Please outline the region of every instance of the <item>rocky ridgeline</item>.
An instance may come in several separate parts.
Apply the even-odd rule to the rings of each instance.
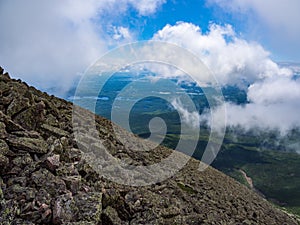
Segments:
[[[84,160],[75,140],[72,125],[72,104],[63,100],[39,91],[18,80],[11,79],[7,73],[3,74],[3,69],[0,69],[0,224],[26,224],[30,225],[37,224],[89,224],[93,225],[100,224],[116,225],[135,224],[253,224],[298,224],[295,220],[276,208],[256,194],[223,174],[211,168],[201,172],[197,170],[199,162],[193,159],[174,177],[158,184],[144,187],[132,187],[115,184],[94,171]],[[112,131],[111,123],[100,117],[96,117],[97,127],[100,137],[105,140],[105,144],[113,156],[135,165],[150,165],[169,155],[171,150],[159,147],[152,151],[136,152],[116,139]],[[148,144],[140,139],[141,148]]]

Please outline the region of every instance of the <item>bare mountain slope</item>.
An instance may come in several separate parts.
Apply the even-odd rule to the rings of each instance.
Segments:
[[[0,224],[117,224],[163,224],[269,224],[290,225],[297,224],[296,220],[287,215],[253,192],[222,173],[210,167],[203,172],[198,172],[199,161],[193,159],[177,174],[172,178],[159,183],[143,187],[134,187],[117,184],[110,181],[100,174],[94,171],[84,159],[75,138],[72,123],[72,104],[63,100],[39,91],[18,80],[13,80],[0,69]],[[173,151],[164,147],[159,147],[152,151],[135,151],[124,145],[116,139],[110,122],[100,117],[95,116],[100,138],[104,139],[106,146],[114,157],[123,160],[132,165],[150,165],[168,156]],[[147,147],[148,143],[138,140],[140,148]],[[133,136],[123,131],[130,140]],[[179,152],[179,156],[186,157]]]

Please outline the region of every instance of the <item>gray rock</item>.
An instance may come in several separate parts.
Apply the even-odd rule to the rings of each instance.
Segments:
[[[34,182],[37,187],[43,188],[52,196],[57,196],[59,195],[67,192],[66,185],[64,181],[58,177],[55,176],[45,168],[43,168],[38,171],[34,172],[31,176],[32,181]]]
[[[109,206],[102,212],[101,219],[102,217],[102,222],[103,224],[112,225],[118,225],[122,224],[122,222],[118,215],[117,211],[113,208]]]
[[[9,82],[10,81],[10,77],[8,73],[7,72],[5,73],[0,75],[0,81]]]
[[[102,203],[102,193],[97,192],[83,193],[82,192],[75,196],[74,195],[74,199],[79,210],[78,218],[79,222],[81,220],[92,222],[95,224],[99,223],[101,221]]]
[[[56,155],[56,154],[50,157],[47,157],[46,162],[47,168],[51,171],[55,171],[60,165],[60,155]]]
[[[9,159],[5,156],[0,154],[0,167],[2,171],[3,169],[4,170],[8,167],[9,163]],[[1,172],[0,170],[0,175],[1,173]]]
[[[7,136],[6,127],[5,123],[1,122],[0,123],[0,139],[6,138]]]
[[[55,201],[53,209],[53,224],[64,224],[68,222],[72,222],[76,221],[76,219],[75,215],[77,215],[79,210],[76,205],[74,200],[71,194],[70,193],[68,194],[62,195],[57,197],[57,198]]]
[[[5,141],[0,139],[0,154],[5,155],[9,152],[9,147]]]
[[[32,130],[36,129],[38,121],[36,116],[35,109],[31,107],[30,108],[22,112],[16,116],[15,115],[14,121],[19,124],[27,130]]]
[[[6,115],[1,111],[0,112],[0,121],[5,123],[7,133],[8,132],[21,131],[25,131],[25,129],[21,126],[13,121],[12,121],[10,117]]]
[[[11,150],[20,151],[26,151],[32,153],[44,154],[48,152],[47,145],[47,144],[42,138],[36,139],[38,138],[29,138],[23,137],[9,136],[7,139],[7,141],[8,145],[13,149]]]
[[[12,160],[12,163],[16,166],[21,167],[19,168],[23,168],[27,165],[31,164],[33,161],[33,160],[30,155],[31,154],[27,153],[25,155],[17,157]]]
[[[81,188],[82,183],[81,178],[81,176],[66,176],[68,177],[64,177],[63,179],[65,182],[68,190],[69,190],[74,194],[78,193],[78,192]]]
[[[69,133],[56,127],[51,126],[47,124],[43,124],[42,123],[41,128],[44,132],[50,133],[50,134],[55,136],[57,137],[61,137],[68,136],[69,134]]]
[[[20,112],[21,111],[29,107],[30,107],[29,99],[25,98],[15,98],[17,99],[13,99],[13,100],[10,104],[7,109],[7,115],[9,116],[13,116]]]

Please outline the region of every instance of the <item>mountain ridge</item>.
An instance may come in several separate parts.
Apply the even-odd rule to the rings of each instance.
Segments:
[[[139,187],[128,186],[114,183],[101,174],[97,173],[85,159],[76,141],[72,121],[73,106],[70,102],[51,96],[34,88],[19,80],[12,79],[0,67],[0,220],[0,224],[125,224],[289,224],[298,224],[297,220],[276,208],[260,196],[222,173],[210,167],[202,172],[198,171],[199,161],[191,158],[186,166],[170,179],[149,186]],[[172,150],[160,146],[151,151],[135,151],[117,140],[111,122],[99,116],[95,116],[96,126],[100,136],[112,156],[126,162],[130,165],[150,165],[157,162],[171,154]],[[150,144],[140,139],[138,144],[142,149]],[[131,139],[132,135],[123,130],[125,136]],[[86,110],[82,109],[86,113],[91,113]]]

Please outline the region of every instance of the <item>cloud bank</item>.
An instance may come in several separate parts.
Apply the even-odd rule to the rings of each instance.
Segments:
[[[131,9],[140,16],[147,16],[155,13],[167,0],[67,0],[63,1],[59,0],[48,1],[32,0],[23,1],[15,0],[0,1],[0,13],[2,17],[0,21],[1,32],[0,39],[0,57],[1,65],[13,75],[43,89],[56,86],[58,90],[65,90],[69,88],[75,77],[80,74],[92,63],[113,46],[136,40],[135,32],[124,24],[118,26],[114,21],[122,20]],[[230,25],[222,26],[211,24],[209,31],[204,33],[199,26],[189,23],[179,22],[174,25],[167,25],[153,36],[153,40],[171,42],[188,49],[201,58],[204,63],[210,68],[221,85],[237,85],[246,90],[249,104],[242,106],[227,104],[229,126],[241,125],[245,127],[276,127],[285,132],[295,126],[300,126],[299,109],[300,88],[299,80],[293,78],[293,72],[286,67],[280,66],[270,59],[270,53],[257,43],[246,41],[238,35]],[[206,0],[212,4],[216,4],[231,12],[253,12],[258,22],[262,22],[272,31],[285,41],[290,40],[293,46],[294,37],[299,43],[300,28],[295,21],[300,21],[299,0],[275,1],[268,0],[264,1],[254,0],[233,0],[229,1],[221,0]]]
[[[283,135],[293,128],[300,127],[300,80],[294,79],[292,70],[280,66],[270,59],[270,54],[259,44],[247,41],[239,37],[229,25],[223,26],[211,25],[209,32],[203,33],[199,27],[189,23],[179,22],[173,26],[167,25],[155,35],[153,39],[170,42],[186,48],[198,56],[208,67],[215,75],[221,86],[232,85],[236,85],[245,89],[249,103],[242,106],[226,102],[227,114],[227,126],[241,126],[247,130],[254,128],[267,129],[279,129]],[[205,114],[201,116],[201,121],[205,120],[209,121],[210,114]],[[212,113],[215,117],[220,113],[219,109],[215,109]]]
[[[166,0],[100,0],[67,0],[63,1],[59,0],[48,1],[32,0],[22,1],[16,0],[0,1],[0,13],[2,17],[0,21],[1,32],[0,39],[0,57],[1,65],[13,75],[23,79],[33,85],[43,88],[48,88],[56,85],[58,89],[64,90],[69,87],[78,73],[82,73],[88,66],[108,50],[111,45],[125,43],[134,40],[134,35],[126,26],[112,26],[112,21],[122,19],[122,15],[125,15],[128,10],[135,10],[140,15],[149,15],[155,12]],[[110,26],[111,32],[107,32]]]
[[[153,40],[165,41],[179,45],[191,51],[200,57],[201,59],[215,75],[220,84],[224,85],[228,84],[233,85],[240,85],[246,82],[251,83],[257,80],[275,76],[289,76],[292,74],[290,70],[285,68],[281,68],[269,58],[270,54],[262,46],[257,43],[248,42],[238,37],[230,25],[220,26],[213,24],[211,25],[208,33],[203,33],[200,27],[190,23],[178,22],[175,26],[167,25],[154,36]]]

